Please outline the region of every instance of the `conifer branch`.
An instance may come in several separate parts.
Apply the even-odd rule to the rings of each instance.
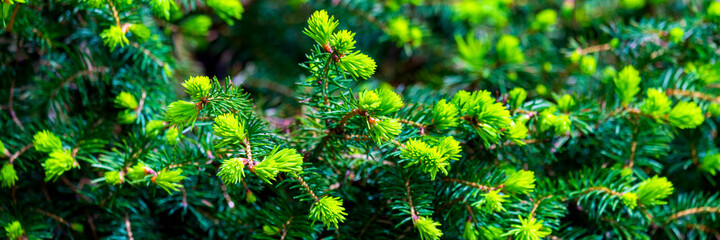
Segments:
[[[699,207],[695,208],[692,208],[677,212],[673,214],[667,219],[666,218],[666,223],[668,223],[682,217],[689,215],[704,213],[720,213],[720,208],[718,207]]]
[[[8,162],[12,164],[19,156],[32,147],[33,147],[33,143],[29,143],[19,150],[12,155],[11,155]]]
[[[584,195],[587,194],[591,192],[597,191],[601,191],[611,195],[621,197],[623,194],[619,192],[613,190],[606,187],[598,186],[594,187],[592,187],[588,188],[580,194]]]
[[[531,210],[529,215],[533,218],[535,217],[535,213],[538,207],[541,202],[550,198],[554,196],[555,195],[551,194],[542,197],[535,201],[531,201],[533,202],[533,206]]]
[[[694,229],[707,233],[714,235],[716,239],[720,238],[720,232],[717,230],[713,228],[706,225],[700,224],[689,224],[691,223],[687,224],[684,226],[688,229]]]
[[[15,6],[11,14],[10,20],[8,22],[6,28],[6,32],[12,32],[12,30],[15,20],[17,12],[20,7],[20,4],[15,4]]]
[[[9,96],[8,108],[12,119],[20,129],[25,130],[24,126],[18,118],[14,110],[13,105],[14,92],[16,79],[14,77],[11,81],[11,86],[9,90],[10,91]]]
[[[224,183],[220,182],[221,190],[225,199],[227,203],[229,208],[231,208],[231,209],[235,207],[235,204],[228,193],[226,185]],[[243,179],[243,184],[245,185],[245,184]],[[246,185],[245,188],[247,189]]]
[[[288,232],[288,229],[294,217],[295,216],[290,216],[290,217],[287,222],[282,225],[282,234],[280,239],[283,240],[285,239]]]
[[[54,220],[60,223],[65,225],[70,226],[70,225],[71,224],[61,217],[57,215],[43,210],[38,208],[34,208],[33,210]]]
[[[314,200],[316,202],[318,202],[320,200],[310,188],[308,184],[305,182],[303,178],[295,173],[296,177],[295,178],[300,182],[303,187],[311,196]]]
[[[126,233],[128,240],[134,240],[134,238],[132,230],[131,223],[129,217],[129,215],[126,210],[125,214],[124,221]]]
[[[120,27],[120,21],[118,12],[115,7],[113,3],[113,0],[109,0],[107,1],[111,9],[113,16],[114,20],[115,18],[115,23],[117,27]]]
[[[399,122],[404,123],[410,125],[411,125],[420,129],[425,129],[426,127],[426,126],[420,123],[409,120],[403,119],[398,119]]]
[[[716,103],[720,103],[720,97],[711,96],[701,92],[692,91],[677,89],[667,89],[666,92],[668,95],[682,97],[688,97],[695,98],[699,99]]]
[[[441,178],[441,180],[446,182],[457,183],[463,185],[468,186],[482,190],[487,192],[498,189],[502,189],[503,185],[497,186],[498,187],[493,187],[482,185],[477,183],[464,180],[460,179],[446,178]]]
[[[410,208],[411,216],[413,223],[417,223],[416,222],[419,218],[415,209],[413,202],[411,191],[410,183],[409,179],[406,178],[405,185],[406,194],[407,194],[408,205]]]
[[[603,51],[606,51],[612,49],[609,43],[605,43],[607,44],[594,45],[583,49],[579,48],[576,51],[580,53],[581,55],[585,55],[591,53]]]
[[[167,64],[161,60],[155,55],[147,49],[141,46],[136,42],[130,41],[130,43],[129,44],[141,51],[144,54],[153,60],[158,66],[163,67]]]

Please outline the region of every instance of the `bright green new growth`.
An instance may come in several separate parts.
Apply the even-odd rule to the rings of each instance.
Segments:
[[[52,180],[53,181],[57,180],[63,173],[79,166],[71,154],[71,150],[65,150],[59,149],[50,153],[49,157],[45,161],[42,165],[45,171],[45,182]]]
[[[181,100],[179,100],[172,103],[168,106],[166,116],[166,120],[180,127],[190,126],[195,122],[199,114],[199,110],[196,109],[196,105],[194,103]]]
[[[669,32],[669,39],[671,42],[678,43],[682,42],[684,34],[684,32],[682,28],[674,27],[676,28],[672,28]]]
[[[360,93],[358,98],[359,104],[361,109],[369,111],[373,111],[380,115],[387,115],[395,112],[399,110],[403,105],[402,99],[394,91],[387,89],[383,88],[381,89],[377,89],[370,91],[364,91]]]
[[[501,61],[507,63],[521,63],[525,61],[525,57],[523,52],[519,45],[521,41],[517,37],[510,35],[502,35],[499,39],[496,45],[496,51],[500,60]]]
[[[502,190],[510,194],[527,194],[533,191],[535,187],[535,176],[533,171],[520,170],[511,174],[503,183],[504,186]]]
[[[620,7],[632,10],[639,9],[645,6],[646,2],[646,0],[619,0]]]
[[[245,201],[251,204],[256,202],[257,200],[256,196],[254,195],[252,191],[246,191]]]
[[[720,104],[714,103],[712,103],[708,106],[707,111],[707,112],[711,114],[712,117],[715,117],[720,116]]]
[[[163,18],[166,20],[169,20],[171,14],[171,10],[177,8],[175,1],[171,0],[150,0],[150,5],[153,12],[156,16]]]
[[[135,97],[131,94],[127,92],[123,91],[117,95],[114,101],[114,102],[118,108],[125,108],[130,110],[134,110],[138,108],[138,103]]]
[[[459,35],[455,35],[455,40],[458,52],[459,58],[472,68],[478,69],[486,65],[488,59],[485,57],[491,48],[491,43],[486,39],[480,39],[476,38],[469,33],[464,39]]]
[[[707,8],[707,18],[712,21],[716,22],[720,22],[720,2],[712,1],[708,7]]]
[[[558,109],[559,111],[567,113],[574,105],[575,107],[575,102],[574,98],[570,95],[568,94],[566,94],[561,97],[557,98],[556,99]]]
[[[525,125],[525,122],[520,119],[516,119],[510,126],[508,130],[507,129],[506,137],[513,142],[519,146],[522,146],[526,144],[526,143],[522,141],[527,138],[529,130],[528,129]]]
[[[522,88],[516,87],[511,90],[508,94],[508,102],[512,108],[516,109],[520,107],[523,104],[527,97],[527,91]]]
[[[220,148],[230,144],[236,144],[244,141],[246,137],[245,128],[245,124],[237,119],[234,114],[230,113],[226,113],[215,118],[215,122],[213,128],[215,135],[221,137],[220,141],[216,144],[215,148]]]
[[[200,37],[204,37],[208,35],[208,32],[212,26],[212,18],[206,15],[197,15],[189,18],[183,22],[181,26],[184,32],[190,35]]]
[[[109,47],[112,53],[119,44],[121,48],[130,43],[125,34],[119,26],[114,25],[109,28],[104,30],[100,35],[103,40],[104,44]],[[165,0],[163,1],[169,1]]]
[[[334,49],[340,54],[350,53],[355,49],[355,45],[356,41],[354,39],[355,33],[351,32],[347,30],[341,30],[336,33],[332,35],[331,44]]]
[[[632,65],[628,65],[619,72],[616,78],[614,78],[615,90],[616,93],[620,99],[623,106],[628,106],[626,105],[630,103],[635,100],[635,96],[640,90],[639,86],[641,79],[639,73]]]
[[[211,80],[206,76],[195,76],[197,77],[192,77],[185,81],[182,85],[186,90],[184,91],[187,93],[194,99],[199,100],[207,98],[212,87]]]
[[[374,91],[367,91],[367,90],[359,93],[358,99],[359,107],[364,110],[370,111],[374,110],[379,107],[380,103],[380,98],[376,92]]]
[[[411,139],[405,143],[405,148],[402,148],[400,156],[404,159],[411,160],[405,167],[410,167],[416,165],[425,173],[430,173],[431,179],[434,180],[438,171],[442,171],[445,175],[449,174],[445,168],[449,165],[449,161],[458,159],[460,157],[459,153],[461,149],[458,142],[451,137],[445,137],[437,145],[431,146],[424,142],[418,139]]]
[[[6,149],[2,141],[0,141],[0,154],[6,153],[5,152]]]
[[[674,126],[682,129],[695,128],[704,122],[704,117],[701,109],[693,102],[679,102],[669,113],[667,119],[670,124]]]
[[[133,167],[128,168],[128,172],[127,176],[132,180],[140,180],[144,179],[147,175],[148,174],[146,170],[147,168],[145,164],[141,162],[137,164],[132,166]]]
[[[241,1],[233,0],[208,0],[207,5],[213,9],[218,16],[222,19],[229,25],[234,25],[234,20],[240,20],[242,17],[242,13],[244,12],[244,8]]]
[[[400,96],[392,90],[387,88],[382,88],[373,90],[378,94],[380,100],[380,104],[375,110],[378,114],[383,115],[387,115],[396,112],[404,105],[402,100]]]
[[[503,207],[503,203],[507,201],[504,199],[510,197],[507,195],[499,195],[500,189],[496,189],[498,190],[493,190],[485,194],[483,194],[484,198],[483,199],[472,204],[472,206],[476,208],[489,214],[496,212],[502,212],[507,210]]]
[[[150,136],[157,136],[164,127],[165,122],[158,120],[152,120],[148,122],[145,127],[145,133]]]
[[[659,178],[657,175],[653,177],[642,182],[639,186],[636,191],[639,203],[647,206],[652,205],[657,205],[666,204],[667,202],[662,200],[672,194],[674,190],[672,183],[668,181],[666,177]]]
[[[122,184],[123,180],[124,180],[119,171],[108,171],[104,173],[104,175],[106,182],[112,185],[117,185]]]
[[[445,136],[447,137],[442,137],[440,141],[435,144],[435,146],[442,155],[444,157],[451,161],[455,161],[459,159],[461,155],[462,149],[459,142],[451,136]]]
[[[582,74],[587,75],[591,75],[595,73],[597,65],[597,63],[596,59],[592,56],[588,55],[584,55],[580,60],[580,65],[579,63],[580,69]]]
[[[324,196],[313,204],[310,210],[309,219],[312,219],[314,221],[322,221],[325,226],[327,227],[334,226],[337,230],[338,226],[338,223],[344,222],[346,218],[347,214],[344,207],[342,206],[343,200],[337,197],[329,196]]]
[[[1,168],[0,170],[0,186],[3,188],[8,188],[14,186],[18,178],[16,170],[14,168],[13,164],[9,163],[3,164],[2,170]]]
[[[548,228],[544,228],[542,222],[544,221],[538,221],[532,216],[524,220],[521,216],[518,216],[521,224],[512,224],[511,227],[513,228],[502,236],[513,236],[513,239],[526,240],[539,240],[547,235],[551,234],[552,230]]]
[[[555,10],[551,9],[545,9],[540,12],[536,15],[531,27],[536,30],[545,30],[551,27],[556,24],[557,20],[557,13]]]
[[[387,118],[385,119],[372,119],[368,121],[370,125],[370,129],[372,133],[373,140],[378,143],[385,141],[392,140],[400,133],[402,129],[402,125],[397,119],[391,118]]]
[[[708,172],[709,173],[714,176],[716,173],[716,171],[720,170],[720,153],[715,153],[717,154],[708,155],[703,158],[702,158],[700,166],[698,168],[702,171]]]
[[[423,34],[421,29],[416,26],[411,26],[411,23],[404,17],[397,17],[388,21],[387,30],[388,35],[396,42],[399,47],[404,45],[409,44],[414,47],[419,47],[422,43],[422,38]]]
[[[630,192],[628,193],[624,193],[621,197],[623,205],[627,206],[630,209],[634,209],[637,205],[638,201],[638,197],[637,194]]]
[[[129,30],[135,37],[135,38],[139,40],[139,42],[144,42],[148,40],[151,35],[151,32],[149,28],[142,24],[132,24],[129,29]]]
[[[274,181],[276,176],[280,172],[290,173],[294,175],[298,172],[303,172],[302,166],[303,158],[295,149],[287,148],[280,150],[276,147],[263,161],[253,167],[252,170],[264,181],[270,184],[270,181]]]
[[[423,216],[418,218],[415,222],[415,226],[420,234],[420,239],[425,240],[434,240],[439,239],[443,235],[442,231],[438,227],[442,225],[429,217]]]
[[[267,225],[263,225],[262,230],[264,234],[271,236],[276,236],[280,235],[280,229],[277,227],[275,227]]]
[[[640,109],[643,113],[648,114],[656,118],[661,117],[668,113],[671,109],[670,107],[672,102],[670,100],[662,89],[647,89],[647,98],[641,103]]]
[[[124,110],[119,112],[117,117],[119,125],[120,124],[129,124],[134,123],[137,118],[137,115],[135,111],[131,110]]]
[[[11,222],[7,225],[4,228],[6,232],[6,237],[7,235],[8,239],[13,240],[24,239],[24,236],[25,232],[22,227],[21,223],[16,220]]]
[[[350,74],[354,77],[359,77],[363,79],[367,79],[374,73],[376,68],[376,64],[374,60],[368,56],[358,51],[354,52],[341,58],[338,64],[339,67]]]
[[[436,103],[434,107],[432,112],[433,116],[433,120],[432,125],[434,125],[437,129],[442,130],[458,126],[458,122],[459,120],[458,116],[459,112],[458,108],[453,104],[447,103],[445,99],[442,99]]]
[[[49,153],[58,150],[62,149],[62,144],[60,138],[51,132],[47,130],[43,130],[35,134],[33,138],[33,145],[36,150],[42,152]]]
[[[335,20],[334,16],[329,16],[325,10],[320,10],[315,12],[314,12],[308,20],[308,26],[304,29],[303,33],[312,38],[315,42],[324,47],[329,44],[335,28],[339,25],[339,21]]]
[[[165,140],[166,144],[175,146],[178,143],[179,131],[175,126],[168,128],[168,129],[165,133]]]
[[[224,161],[223,162],[219,169],[218,174],[217,174],[226,185],[236,184],[240,182],[244,177],[244,168],[245,164],[243,160],[239,158],[231,158]]]
[[[475,227],[475,226],[472,221],[466,221],[464,225],[463,235],[462,235],[465,240],[478,240],[478,237],[479,233]]]
[[[174,170],[164,170],[157,173],[157,175],[152,178],[152,182],[156,184],[156,185],[164,190],[170,195],[173,191],[178,191],[178,188],[182,186],[182,185],[178,183],[186,177],[181,175],[182,169],[178,169]]]
[[[503,104],[497,101],[491,96],[490,92],[484,91],[476,91],[471,93],[461,90],[454,97],[451,102],[459,108],[460,116],[464,116],[473,117],[476,124],[474,127],[486,146],[488,146],[492,143],[496,143],[500,138],[502,133],[501,129],[508,128],[512,122],[509,112]]]

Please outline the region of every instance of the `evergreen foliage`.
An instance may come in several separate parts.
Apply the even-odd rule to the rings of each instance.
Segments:
[[[720,153],[716,142],[720,104],[719,1],[602,0],[562,1],[465,0],[446,2],[414,0],[361,1],[115,0],[8,0],[0,2],[0,144],[0,239],[471,239],[720,239],[720,195],[717,190]]]

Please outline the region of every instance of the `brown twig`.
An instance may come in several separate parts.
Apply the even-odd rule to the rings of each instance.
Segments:
[[[308,184],[306,183],[302,177],[298,175],[296,178],[301,184],[304,188],[311,196],[314,200],[316,202],[318,202],[320,200],[310,188]]]
[[[20,6],[20,4],[14,4],[16,5],[12,12],[11,17],[6,27],[6,31],[9,32],[11,32],[13,27],[16,16],[16,14]]]
[[[576,51],[583,55],[590,53],[604,51],[612,49],[609,43],[605,43],[607,44],[603,44],[591,46],[583,49],[578,48]]]
[[[535,216],[535,213],[540,203],[545,200],[554,196],[551,194],[543,197],[542,197],[536,201],[533,201],[533,207],[530,212],[530,216],[533,217]]]
[[[717,103],[720,103],[720,97],[711,96],[700,92],[683,90],[677,89],[667,89],[666,92],[668,95],[675,96],[686,97],[697,98],[702,100],[709,101]]]
[[[703,213],[720,213],[720,208],[718,207],[699,207],[697,208],[692,208],[677,212],[677,213],[671,215],[666,221],[666,223],[670,222],[681,217],[683,217],[689,215]]]
[[[115,20],[117,26],[120,27],[120,22],[119,15],[113,3],[113,1],[108,1],[108,3],[111,8],[112,14],[113,12],[113,17]]]
[[[606,187],[598,186],[596,187],[591,187],[582,192],[582,194],[586,194],[595,191],[602,191],[615,196],[621,197],[623,194],[621,193],[608,188]]]
[[[295,216],[291,216],[286,223],[282,225],[283,227],[282,231],[281,240],[284,240],[286,237],[288,230],[288,228],[294,217]]]
[[[410,184],[409,179],[406,179],[405,185],[406,189],[406,193],[408,198],[408,202],[410,209],[413,223],[414,225],[419,218],[416,211],[415,210],[412,199]]]
[[[15,87],[15,78],[13,78],[11,82],[11,86],[9,90],[10,90],[9,99],[8,108],[10,112],[11,117],[18,127],[24,131],[25,129],[24,127],[18,118],[13,108],[14,89]]]
[[[426,126],[420,123],[404,119],[398,119],[399,122],[406,124],[411,125],[415,127],[423,129],[427,127]]]
[[[14,153],[14,154],[9,157],[9,163],[11,164],[23,153],[29,149],[33,146],[33,143],[29,143],[29,144],[25,146],[18,151]]]
[[[76,79],[81,76],[86,75],[87,75],[98,72],[103,72],[108,70],[110,68],[104,67],[97,67],[99,68],[89,69],[83,70],[76,73],[66,79],[60,84],[58,88],[56,88],[50,96],[51,99],[55,98],[61,88],[69,83],[73,82]]]
[[[460,179],[446,178],[442,178],[441,180],[446,182],[457,183],[463,185],[468,186],[479,189],[483,191],[488,191],[488,192],[493,190],[500,189],[505,186],[501,185],[496,187],[492,187],[483,185],[477,183],[464,180]]]
[[[145,90],[142,90],[141,98],[139,102],[138,107],[136,109],[136,115],[138,115],[139,116],[144,107],[145,99],[146,101],[147,94]]]
[[[126,231],[127,236],[128,240],[134,240],[133,234],[132,232],[131,223],[129,218],[129,214],[126,212],[125,211],[125,216],[124,220]]]
[[[61,217],[52,213],[42,210],[43,209],[34,208],[33,210],[41,214],[51,218],[56,221],[69,226],[71,224],[65,220]]]
[[[227,202],[229,207],[229,208],[233,209],[235,206],[235,205],[234,201],[233,201],[228,193],[226,185],[222,183],[220,183],[222,192],[223,192],[223,196]],[[243,184],[245,184],[244,181]]]
[[[92,199],[79,191],[78,187],[71,183],[69,179],[68,179],[64,176],[63,175],[60,179],[64,184],[70,188],[72,192],[73,192],[84,200],[88,202],[92,202]]]

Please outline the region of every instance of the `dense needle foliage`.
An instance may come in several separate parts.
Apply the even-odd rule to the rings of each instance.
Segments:
[[[0,237],[12,239],[424,239],[695,239],[720,238],[720,194],[718,190],[720,151],[715,142],[720,105],[720,2],[697,0],[601,0],[573,1],[466,0],[450,1],[412,0],[363,1],[115,0],[7,0],[0,2],[0,100]]]

